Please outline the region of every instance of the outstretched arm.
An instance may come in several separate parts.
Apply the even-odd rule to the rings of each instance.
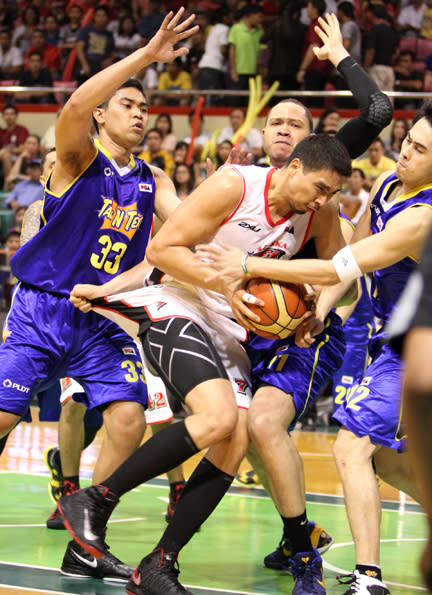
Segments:
[[[325,285],[337,284],[342,280],[335,265],[337,258],[331,260],[313,259],[303,259],[287,261],[281,261],[256,257],[245,257],[244,252],[225,243],[219,246],[203,245],[197,247],[198,254],[208,262],[212,261],[212,267],[216,272],[213,277],[229,277],[239,281],[247,280],[246,271],[249,276],[266,278],[294,283],[305,283]],[[408,209],[395,216],[382,232],[364,238],[350,245],[351,251],[358,271],[356,276],[385,268],[409,256],[420,259],[423,245],[432,224],[432,209],[423,206]]]
[[[320,60],[329,59],[344,78],[350,90],[360,109],[360,115],[348,121],[335,136],[345,144],[352,158],[357,157],[363,153],[370,144],[392,120],[393,110],[390,100],[378,87],[365,71],[354,60],[349,54],[343,45],[343,41],[336,15],[326,15],[326,20],[319,18],[319,27],[314,28],[323,42],[323,46],[313,49],[316,55]]]
[[[56,184],[56,176],[61,175],[62,179],[69,177],[70,180],[80,173],[96,153],[90,135],[93,109],[102,104],[111,97],[121,84],[133,76],[137,71],[154,62],[169,62],[182,55],[188,53],[188,49],[184,47],[175,50],[174,45],[198,31],[198,26],[190,27],[194,19],[194,14],[181,23],[180,21],[185,9],[181,8],[175,15],[171,12],[166,16],[158,32],[146,46],[137,50],[122,60],[102,70],[81,85],[72,95],[64,107],[56,125],[56,141],[57,159],[51,183]]]

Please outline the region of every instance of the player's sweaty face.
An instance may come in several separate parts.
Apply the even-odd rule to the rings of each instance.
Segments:
[[[133,139],[138,145],[144,136],[148,120],[148,106],[147,101],[143,95],[139,90],[132,87],[127,87],[118,90],[110,100],[105,112],[105,118],[107,130],[111,136],[118,135],[128,139]]]
[[[266,124],[262,131],[264,150],[269,157],[271,165],[277,167],[281,167],[291,154],[295,146],[312,132],[303,107],[297,104],[288,102],[278,104],[272,108],[268,115]]]
[[[396,167],[396,172],[399,178],[404,184],[407,190],[415,188],[419,186],[432,183],[432,127],[425,118],[421,118],[409,131],[402,144],[400,155]]]
[[[327,170],[310,171],[306,173],[302,170],[298,171],[295,176],[291,179],[289,189],[289,201],[291,209],[297,213],[301,214],[310,211],[317,211],[339,191],[342,185],[343,178],[338,172]]]

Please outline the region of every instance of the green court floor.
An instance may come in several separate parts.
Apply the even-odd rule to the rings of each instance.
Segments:
[[[213,515],[185,549],[180,558],[181,572],[180,579],[194,593],[201,595],[208,593],[274,594],[291,593],[293,582],[288,574],[263,568],[263,557],[277,545],[281,533],[280,520],[264,490],[233,487]],[[58,572],[68,538],[67,532],[46,529],[45,521],[54,508],[47,494],[47,476],[2,472],[0,476],[2,503],[0,515],[0,586],[10,585],[43,590],[49,592],[89,595],[116,595],[124,592],[124,586],[106,584],[96,580],[64,579]],[[167,482],[160,479],[138,488],[123,497],[110,522],[107,539],[114,554],[133,566],[154,547],[165,525],[164,515],[167,498]],[[417,562],[426,534],[425,519],[418,506],[408,503],[404,508],[395,503],[388,503],[383,513],[382,530],[382,564],[384,576],[393,595],[407,595],[423,591],[417,567]],[[316,520],[336,539],[334,545],[324,557],[327,594],[342,594],[347,589],[336,582],[336,574],[350,572],[354,562],[353,547],[343,504],[340,498],[315,494],[308,497],[309,518]]]

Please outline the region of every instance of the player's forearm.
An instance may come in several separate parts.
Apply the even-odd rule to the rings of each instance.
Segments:
[[[154,55],[146,46],[137,50],[125,58],[100,71],[85,82],[74,92],[68,102],[82,111],[91,110],[96,106],[100,105],[110,97],[111,97],[121,84],[134,76],[136,72],[149,65],[154,61]]]
[[[317,318],[324,321],[329,312],[334,308],[336,308],[346,296],[351,295],[351,301],[355,302],[357,295],[357,282],[349,281],[347,282],[340,282],[335,285],[323,287],[316,304],[316,310],[315,314]]]
[[[254,277],[263,277],[275,280],[284,281],[292,283],[306,283],[324,285],[332,285],[338,283],[339,279],[334,266],[331,260],[309,259],[303,259],[288,261],[284,261],[255,257],[249,257],[247,260],[247,268],[250,274]]]
[[[206,279],[214,275],[214,269],[203,267],[201,262],[197,257],[189,248],[182,246],[161,246],[156,235],[147,248],[147,256],[149,263],[176,279],[183,282],[191,284],[195,286],[221,293],[224,293],[225,287],[225,283],[220,279],[216,279],[207,282]]]
[[[143,287],[145,276],[152,270],[152,266],[148,262],[146,258],[143,261],[134,267],[120,274],[101,286],[98,297],[102,297],[122,292],[129,291]]]

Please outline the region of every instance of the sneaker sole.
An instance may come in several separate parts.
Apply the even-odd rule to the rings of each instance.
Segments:
[[[95,577],[94,575],[88,574],[75,574],[72,572],[68,572],[60,568],[60,575],[73,579],[85,579],[94,578],[98,579],[100,577]],[[101,580],[108,583],[116,583],[116,584],[120,583],[125,584],[129,581],[129,577],[127,578],[106,577],[102,577]]]
[[[330,549],[334,542],[334,540],[335,539],[331,538],[331,542],[330,540],[326,545],[321,547],[322,548],[317,548],[317,550],[319,553],[321,555],[325,553]]]
[[[90,574],[75,574],[71,572],[68,572],[62,569],[60,569],[60,574],[69,578],[78,579],[82,579],[95,578]]]
[[[84,542],[77,537],[72,527],[69,522],[65,517],[64,513],[61,507],[60,503],[58,501],[57,506],[64,519],[64,523],[65,527],[71,535],[76,542],[85,550],[94,557],[98,559],[103,557],[104,554],[105,553]]]
[[[102,581],[109,583],[120,583],[125,584],[129,582],[130,578],[131,577],[125,578],[118,578],[112,577],[114,578],[108,577],[103,577]]]
[[[63,523],[61,525],[59,524],[55,526],[56,525],[50,525],[47,520],[46,525],[46,526],[48,529],[55,530],[65,530],[65,527]]]

